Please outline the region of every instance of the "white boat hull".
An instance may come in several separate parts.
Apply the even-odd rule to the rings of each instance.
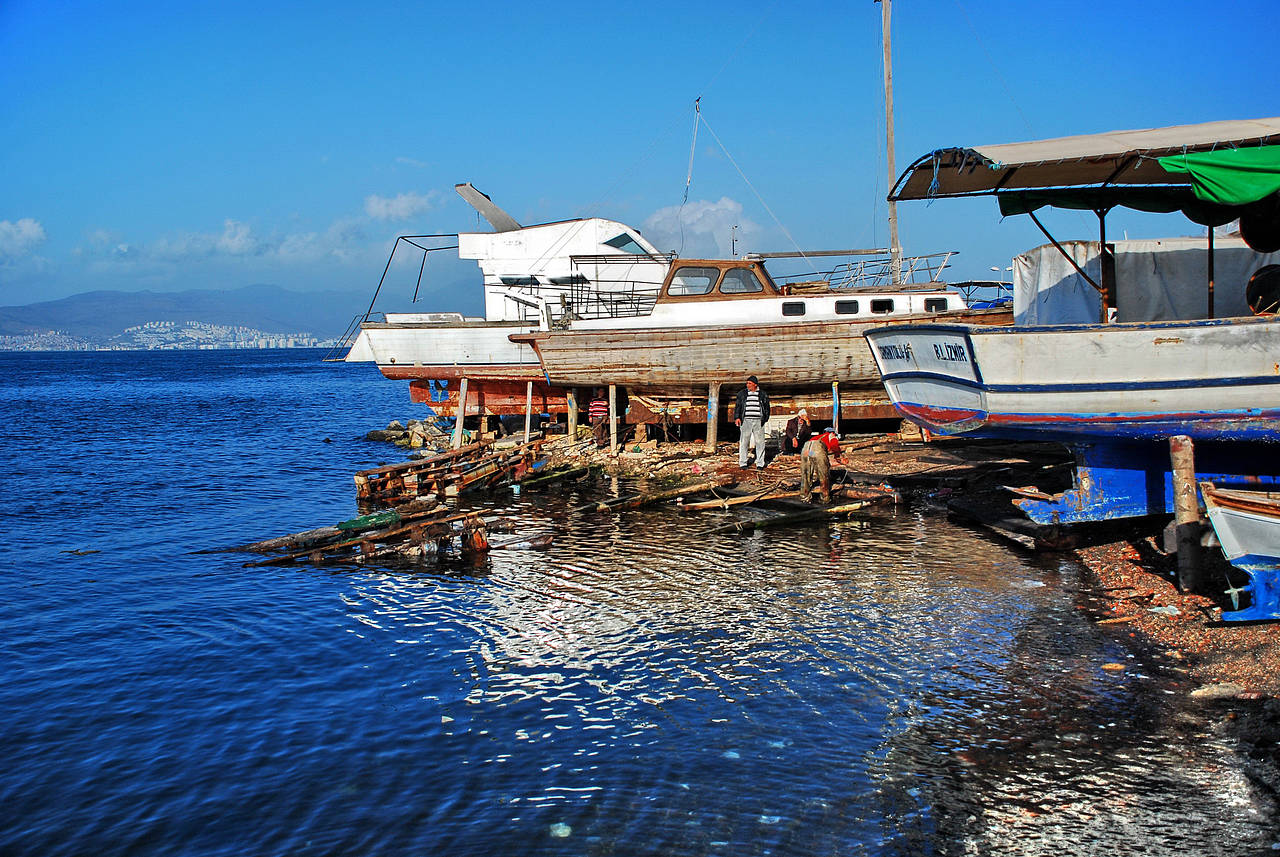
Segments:
[[[464,377],[475,380],[535,380],[544,378],[536,354],[530,346],[514,343],[507,337],[514,333],[525,333],[537,330],[537,323],[507,322],[485,322],[446,324],[406,324],[365,322],[347,360],[372,359],[385,377],[395,380],[455,380]]]
[[[1041,438],[1102,437],[1157,439],[1182,434],[1201,439],[1280,439],[1280,321],[1262,318],[1176,322],[991,328],[955,325],[880,326],[865,333],[891,400],[905,417],[937,433],[995,437]]]
[[[1233,565],[1247,573],[1250,579],[1247,585],[1229,591],[1237,601],[1239,592],[1251,595],[1249,608],[1223,612],[1223,619],[1229,621],[1243,621],[1280,618],[1280,493],[1218,488],[1209,483],[1201,483],[1201,491],[1209,518],[1226,557]]]

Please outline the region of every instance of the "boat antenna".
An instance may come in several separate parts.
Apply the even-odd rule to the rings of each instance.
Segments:
[[[882,35],[884,92],[886,123],[886,144],[888,179],[888,187],[893,188],[897,178],[895,164],[891,51],[891,0],[874,0],[882,5]],[[895,286],[903,285],[902,268],[902,250],[899,239],[896,206],[896,202],[890,197],[888,201],[888,216],[890,247],[890,260],[892,281]]]

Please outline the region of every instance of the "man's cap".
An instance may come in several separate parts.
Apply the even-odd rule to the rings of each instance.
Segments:
[[[747,378],[747,381],[753,383],[757,383],[758,385],[758,380],[756,376],[752,375]]]

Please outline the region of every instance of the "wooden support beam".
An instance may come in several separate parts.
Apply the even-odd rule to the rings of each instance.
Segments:
[[[840,419],[841,411],[840,404],[839,381],[832,381],[832,404],[833,408],[832,415],[832,426],[835,430],[837,437],[840,432]]]
[[[1177,544],[1178,574],[1178,584],[1181,591],[1190,593],[1199,592],[1204,583],[1200,541],[1201,527],[1194,458],[1194,447],[1190,436],[1180,435],[1169,438],[1171,460]]]
[[[455,416],[455,425],[452,440],[451,447],[456,450],[462,446],[463,432],[463,426],[466,410],[466,404],[468,389],[468,379],[464,377],[460,380],[459,395],[459,399]]]
[[[608,389],[609,403],[610,445],[610,453],[616,455],[618,451],[617,410],[617,390],[616,385],[611,384]]]
[[[576,441],[577,437],[578,419],[577,392],[577,388],[570,388],[566,391],[567,411],[567,437],[572,441]]]
[[[719,418],[718,414],[719,384],[713,382],[708,385],[707,414],[707,436],[705,450],[714,453],[718,442],[718,424]]]
[[[531,428],[533,385],[533,381],[527,381],[525,418],[524,441],[527,444],[530,440]]]

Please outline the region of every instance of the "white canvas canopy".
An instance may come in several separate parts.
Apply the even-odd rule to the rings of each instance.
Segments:
[[[1207,239],[1190,237],[1153,240],[1114,241],[1115,253],[1117,322],[1206,319],[1207,315]],[[1052,244],[1044,244],[1013,258],[1015,325],[1097,323],[1101,310],[1100,294]],[[1253,251],[1239,238],[1216,237],[1215,248],[1215,317],[1240,317],[1252,315],[1245,298],[1245,286],[1254,272],[1264,265],[1280,263],[1280,253],[1263,254]],[[1064,251],[1097,282],[1100,277],[1099,241],[1066,241],[1060,243]]]
[[[991,194],[1003,191],[1071,187],[1108,186],[1175,186],[1188,184],[1187,177],[1169,174],[1154,159],[1168,155],[1280,142],[1280,117],[1225,121],[1142,130],[1117,131],[1028,142],[938,149],[918,159],[901,175],[889,196],[891,201]]]

